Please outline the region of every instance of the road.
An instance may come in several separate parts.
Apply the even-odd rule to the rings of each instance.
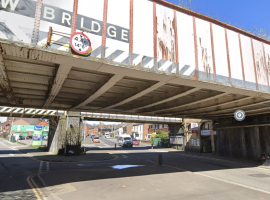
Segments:
[[[104,152],[116,155],[116,159],[104,161],[96,162],[64,163],[56,163],[42,162],[31,159],[30,157],[15,150],[15,147],[9,145],[0,140],[0,169],[0,175],[1,179],[0,186],[0,199],[38,199],[37,194],[40,199],[61,199],[65,200],[82,199],[100,200],[101,199],[147,199],[151,200],[192,199],[246,199],[270,199],[270,169],[266,169],[254,166],[250,164],[239,164],[226,159],[226,161],[186,154],[180,151],[162,148],[151,149],[151,147],[143,146],[135,148],[126,148],[118,147],[115,151],[113,147],[114,140],[101,138],[101,144],[93,144],[90,139],[85,142],[86,147],[89,153],[95,154],[104,153]],[[157,154],[161,154],[163,158],[163,166],[157,166]],[[31,190],[31,184],[38,186]]]
[[[117,141],[115,138],[105,139],[104,137],[100,137],[100,143],[93,143],[91,137],[86,137],[83,146],[89,148],[95,149],[96,148],[114,148],[116,143],[117,148],[118,148],[122,149],[123,147],[118,146]],[[151,144],[146,142],[144,143],[139,144],[141,145],[135,145],[133,146],[134,148],[149,147],[150,149]]]

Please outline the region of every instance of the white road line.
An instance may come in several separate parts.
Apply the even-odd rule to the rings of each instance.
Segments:
[[[46,165],[47,168],[46,171],[50,171],[49,162],[47,162]]]
[[[42,162],[41,160],[38,172],[39,174],[42,173],[43,160]]]
[[[194,172],[194,174],[195,174],[207,177],[208,178],[214,179],[220,181],[235,185],[249,189],[257,191],[268,194],[270,194],[270,192],[268,191],[263,190],[256,188],[245,185],[238,183],[223,179],[222,179],[215,177],[204,174],[198,172]]]

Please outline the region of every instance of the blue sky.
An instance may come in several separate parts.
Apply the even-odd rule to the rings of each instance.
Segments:
[[[259,28],[265,29],[265,33],[270,37],[270,22],[269,24],[270,14],[269,10],[270,6],[270,0],[191,0],[192,10],[196,12],[210,16],[216,18],[221,21],[228,23],[230,22],[231,25],[237,25],[237,27],[245,27],[245,29],[252,31],[255,26],[258,30]],[[175,4],[179,4],[179,0],[167,0],[167,1]],[[190,2],[187,0],[182,0],[185,2]]]

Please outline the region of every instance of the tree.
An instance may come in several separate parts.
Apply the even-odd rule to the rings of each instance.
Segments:
[[[162,143],[162,146],[167,147],[168,147],[169,141],[169,134],[168,133],[164,131],[159,130],[155,133],[157,134],[153,137],[158,138],[160,138]]]
[[[180,6],[187,9],[191,10],[192,8],[191,4],[191,0],[188,1],[188,4],[187,1],[183,0],[179,0],[179,6]]]

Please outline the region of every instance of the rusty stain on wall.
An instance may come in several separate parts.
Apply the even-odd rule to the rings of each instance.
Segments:
[[[157,22],[157,57],[163,60],[171,61],[172,62],[176,62],[175,53],[175,28],[174,22],[175,20],[173,10],[164,7],[158,6],[157,7],[157,13],[156,11],[157,18],[156,16]]]
[[[208,55],[208,51],[207,51],[208,49],[202,45],[202,39],[200,36],[199,41],[199,47],[201,50],[201,56],[202,54],[201,60],[203,64],[204,72],[208,74],[206,75],[209,76],[212,72],[212,70],[210,66],[209,62],[211,59],[211,55]]]
[[[267,85],[267,77],[265,73],[266,72],[265,65],[264,61],[263,52],[260,51],[260,52],[256,54],[255,62],[257,74],[257,78],[259,83],[262,84]],[[270,64],[268,60],[268,65]],[[268,67],[270,67],[269,65]]]

